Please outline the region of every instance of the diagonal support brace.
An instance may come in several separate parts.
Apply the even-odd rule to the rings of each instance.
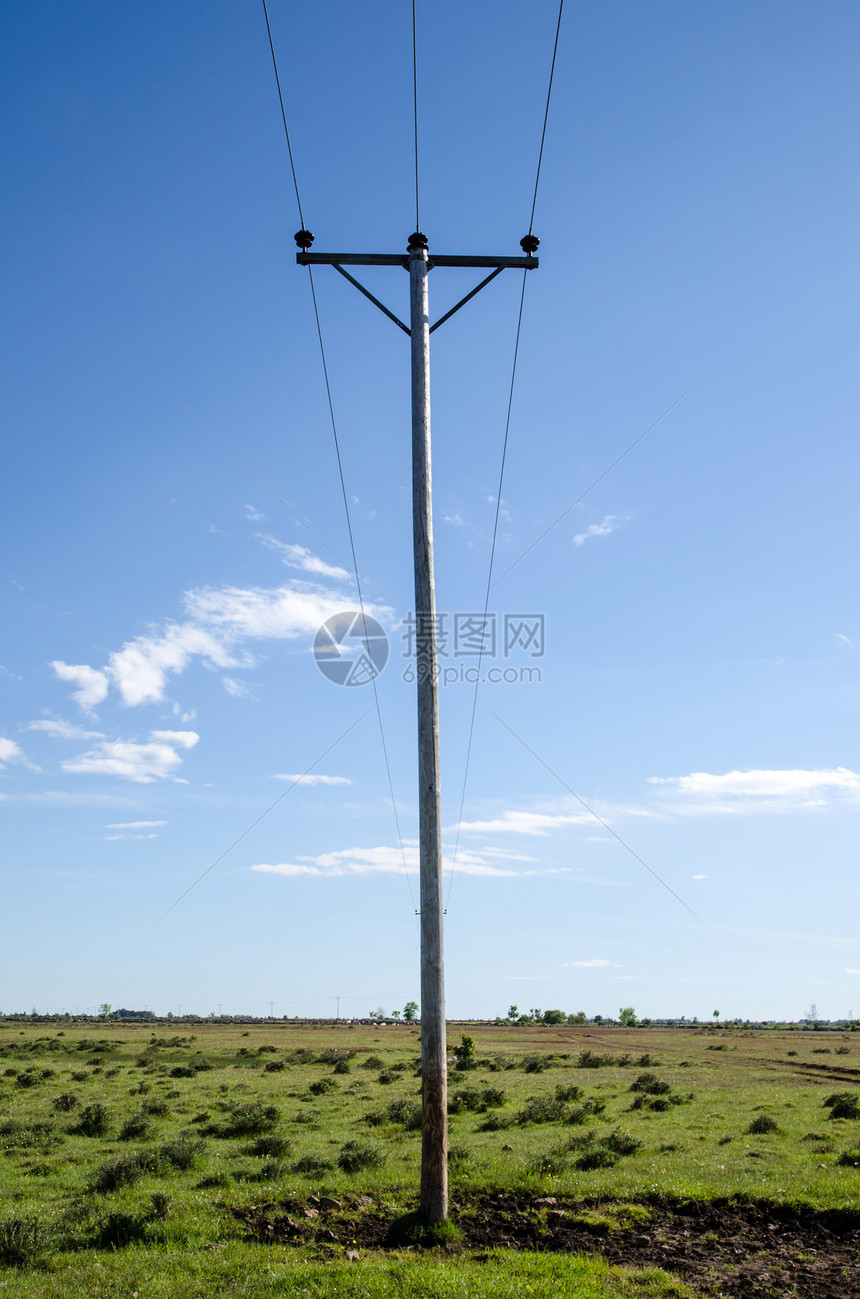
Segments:
[[[331,263],[337,271],[355,287],[408,335],[412,332],[406,325],[359,282],[354,277],[344,270],[342,266],[336,263]]]
[[[429,331],[431,334],[449,319],[463,306],[468,302],[493,280],[497,276],[501,273],[504,267],[498,266],[482,281],[436,322],[430,327]]]

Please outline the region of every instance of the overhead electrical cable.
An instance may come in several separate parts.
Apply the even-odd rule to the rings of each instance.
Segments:
[[[367,619],[361,582],[357,575],[356,550],[332,395],[320,316],[316,294],[312,266],[307,267],[324,380],[351,553],[353,557],[353,572],[356,577],[356,587],[365,639],[367,638]],[[414,910],[415,900],[408,868],[391,772],[391,768],[375,674],[371,680],[389,791],[403,868]],[[263,0],[263,5],[279,100],[302,230],[306,230],[305,225],[276,56],[266,2]],[[416,203],[417,197],[417,118],[416,114]],[[415,102],[417,115],[417,84],[416,80]],[[414,17],[413,11],[413,43],[415,38]]]
[[[270,48],[287,146],[301,226],[305,227],[297,177],[291,144],[275,49],[270,24],[266,0],[262,0]]]
[[[344,474],[321,325],[314,283],[312,267],[307,266],[327,397],[351,552],[353,559],[353,570],[357,572],[356,550]],[[375,672],[371,680],[390,797],[395,822],[398,844],[412,904],[414,909],[415,901],[406,860],[404,844],[393,786],[390,763],[376,681]],[[365,608],[361,584],[358,580],[356,588],[360,609],[365,642],[368,634]]]
[[[314,769],[373,709],[368,708],[303,772],[301,776],[296,779],[218,856],[175,900],[162,914],[160,919],[164,919],[252,830],[282,802],[284,798],[310,774]]]
[[[695,385],[693,384],[683,392],[640,434],[627,447],[527,548],[493,583],[494,588],[579,504],[586,498],[595,487],[607,477],[612,470],[626,458],[635,448],[689,393]]]
[[[416,13],[416,0],[412,0],[412,30],[413,64],[414,155],[415,181],[416,231],[420,231],[419,202],[419,156],[418,133],[418,89],[417,66],[417,36]]]
[[[668,892],[697,920],[702,920],[688,904],[612,827],[609,823],[594,810],[542,757],[509,725],[486,703],[484,706],[509,733],[543,766],[584,809],[592,817],[630,853],[653,877]]]
[[[522,325],[527,271],[524,269],[519,305],[507,405],[502,451],[484,603],[482,627],[466,752],[454,851],[448,885],[448,902],[458,855],[463,813],[467,788],[474,734],[481,668],[484,651],[484,631],[486,627],[501,506],[519,349]],[[532,234],[552,90],[564,0],[560,0],[539,150],[528,236]]]
[[[550,104],[562,17],[564,0],[560,0],[555,38],[549,79],[544,118],[539,151],[529,229],[529,235],[533,234],[533,226],[544,147]]]
[[[289,505],[204,419],[169,385],[164,385],[176,399],[220,444],[232,456],[246,469],[248,473],[314,537],[343,567],[346,572],[371,589],[371,584],[350,569],[349,564],[312,528],[310,524]]]

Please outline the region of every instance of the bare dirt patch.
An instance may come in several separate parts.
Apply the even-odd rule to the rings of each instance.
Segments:
[[[743,1299],[754,1295],[775,1299],[856,1299],[860,1294],[860,1214],[837,1211],[796,1210],[790,1207],[721,1200],[675,1202],[570,1201],[559,1197],[536,1198],[521,1194],[510,1193],[479,1196],[454,1202],[451,1215],[462,1229],[465,1247],[477,1258],[492,1247],[599,1254],[611,1263],[643,1267],[656,1265],[676,1274],[701,1295]],[[229,1209],[254,1240],[276,1244],[295,1243],[363,1249],[386,1247],[393,1213],[371,1196],[346,1196],[338,1200],[312,1197],[308,1202],[294,1199]]]

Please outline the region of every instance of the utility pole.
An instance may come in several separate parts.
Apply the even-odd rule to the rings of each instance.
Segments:
[[[330,254],[309,252],[315,236],[303,228],[296,235],[299,265],[331,265],[411,338],[413,517],[419,792],[422,1099],[422,1152],[420,1198],[420,1213],[427,1222],[443,1222],[448,1216],[447,1137],[447,1054],[444,985],[443,894],[440,793],[437,633],[433,557],[430,414],[430,335],[506,268],[535,269],[539,240],[530,234],[520,241],[524,257],[462,256],[430,256],[427,237],[418,230],[409,237],[406,254]],[[344,266],[401,266],[410,273],[410,323],[409,327],[346,270]],[[428,275],[433,268],[447,266],[491,269],[488,275],[432,326],[429,320]]]
[[[339,1008],[341,997],[336,995],[337,1010],[336,1008],[336,1019],[339,1020],[340,1018]]]

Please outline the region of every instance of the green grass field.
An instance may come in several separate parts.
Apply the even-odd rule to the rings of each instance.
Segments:
[[[464,1244],[436,1250],[382,1249],[381,1224],[415,1208],[420,1148],[419,1036],[412,1026],[266,1026],[85,1024],[43,1025],[4,1021],[0,1027],[0,1283],[10,1295],[260,1296],[290,1293],[318,1296],[463,1295],[683,1296],[694,1292],[659,1267],[626,1268],[539,1245],[548,1209],[537,1209],[530,1247],[517,1250],[505,1239],[470,1249],[470,1216],[483,1196],[552,1197],[596,1231],[633,1234],[647,1228],[650,1203],[728,1200],[860,1212],[860,1047],[857,1035],[785,1031],[474,1027],[475,1065],[449,1077],[452,1215],[463,1227]],[[279,1204],[292,1225],[269,1245],[250,1238],[251,1209],[272,1213]],[[342,1208],[326,1238],[315,1210],[296,1227],[295,1214],[315,1196],[336,1198]]]

